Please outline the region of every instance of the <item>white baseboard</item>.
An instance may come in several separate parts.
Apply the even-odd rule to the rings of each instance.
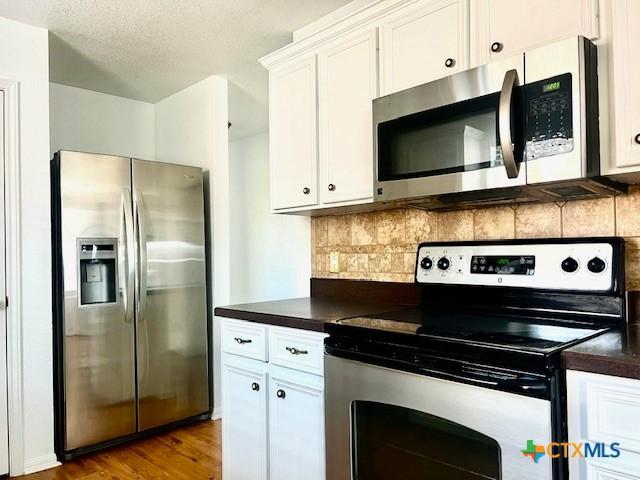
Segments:
[[[54,453],[50,453],[42,456],[30,459],[25,459],[24,470],[24,474],[29,474],[52,468],[59,466],[61,464]]]
[[[215,407],[212,414],[212,420],[217,420],[222,418],[222,407]]]

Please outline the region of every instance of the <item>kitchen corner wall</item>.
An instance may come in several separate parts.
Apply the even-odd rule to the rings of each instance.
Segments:
[[[333,278],[398,282],[413,282],[417,243],[429,241],[483,240],[499,239],[608,236],[621,235],[626,241],[627,290],[640,290],[640,187],[632,187],[628,195],[612,198],[541,204],[526,204],[447,212],[431,212],[415,209],[398,209],[368,213],[318,217],[312,219],[311,245],[312,276],[316,278]],[[329,252],[339,252],[340,273],[329,273]]]
[[[5,19],[0,17],[0,79],[18,82],[19,91],[18,106],[19,138],[16,150],[20,164],[19,183],[20,195],[18,217],[12,217],[11,195],[7,195],[9,228],[7,240],[10,245],[13,232],[21,232],[19,245],[22,253],[18,261],[21,295],[10,299],[15,311],[20,312],[20,324],[10,323],[12,338],[21,342],[22,374],[17,378],[14,371],[7,372],[13,377],[12,406],[16,408],[16,391],[22,390],[22,411],[19,418],[15,409],[9,412],[11,463],[11,475],[48,468],[57,464],[54,449],[52,342],[51,276],[49,177],[49,93],[48,30]],[[17,188],[8,178],[7,189]],[[13,343],[12,349],[19,347]]]

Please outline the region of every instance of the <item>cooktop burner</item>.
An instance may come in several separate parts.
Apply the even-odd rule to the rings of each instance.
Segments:
[[[558,324],[556,320],[499,315],[491,315],[462,312],[439,311],[426,308],[415,308],[365,317],[358,317],[342,320],[339,324],[349,326],[429,337],[476,344],[483,344],[499,347],[547,352],[563,348],[602,332],[607,329],[582,325]]]

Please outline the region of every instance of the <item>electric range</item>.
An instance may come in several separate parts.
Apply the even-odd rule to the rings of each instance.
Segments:
[[[328,480],[385,480],[395,478],[400,468],[405,480],[428,478],[447,479],[568,479],[566,460],[544,456],[534,462],[526,453],[528,439],[543,445],[567,440],[565,382],[559,355],[564,349],[614,328],[625,322],[624,267],[624,241],[619,238],[516,240],[419,244],[414,278],[422,290],[421,306],[382,314],[345,319],[327,326],[328,337],[325,342],[327,464]]]

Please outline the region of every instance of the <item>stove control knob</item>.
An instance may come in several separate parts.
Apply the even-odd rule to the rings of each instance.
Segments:
[[[603,260],[598,257],[595,257],[590,260],[589,261],[587,265],[588,270],[593,273],[599,273],[603,272],[606,268],[606,264]]]
[[[437,264],[438,268],[443,271],[444,271],[448,270],[450,266],[450,262],[448,258],[444,257],[442,257],[438,260]]]
[[[578,262],[573,258],[571,257],[567,257],[562,261],[561,266],[562,270],[568,273],[572,273],[578,270],[579,266]]]
[[[421,268],[425,270],[429,270],[431,269],[433,265],[433,261],[428,257],[424,257],[421,261],[420,264]]]

